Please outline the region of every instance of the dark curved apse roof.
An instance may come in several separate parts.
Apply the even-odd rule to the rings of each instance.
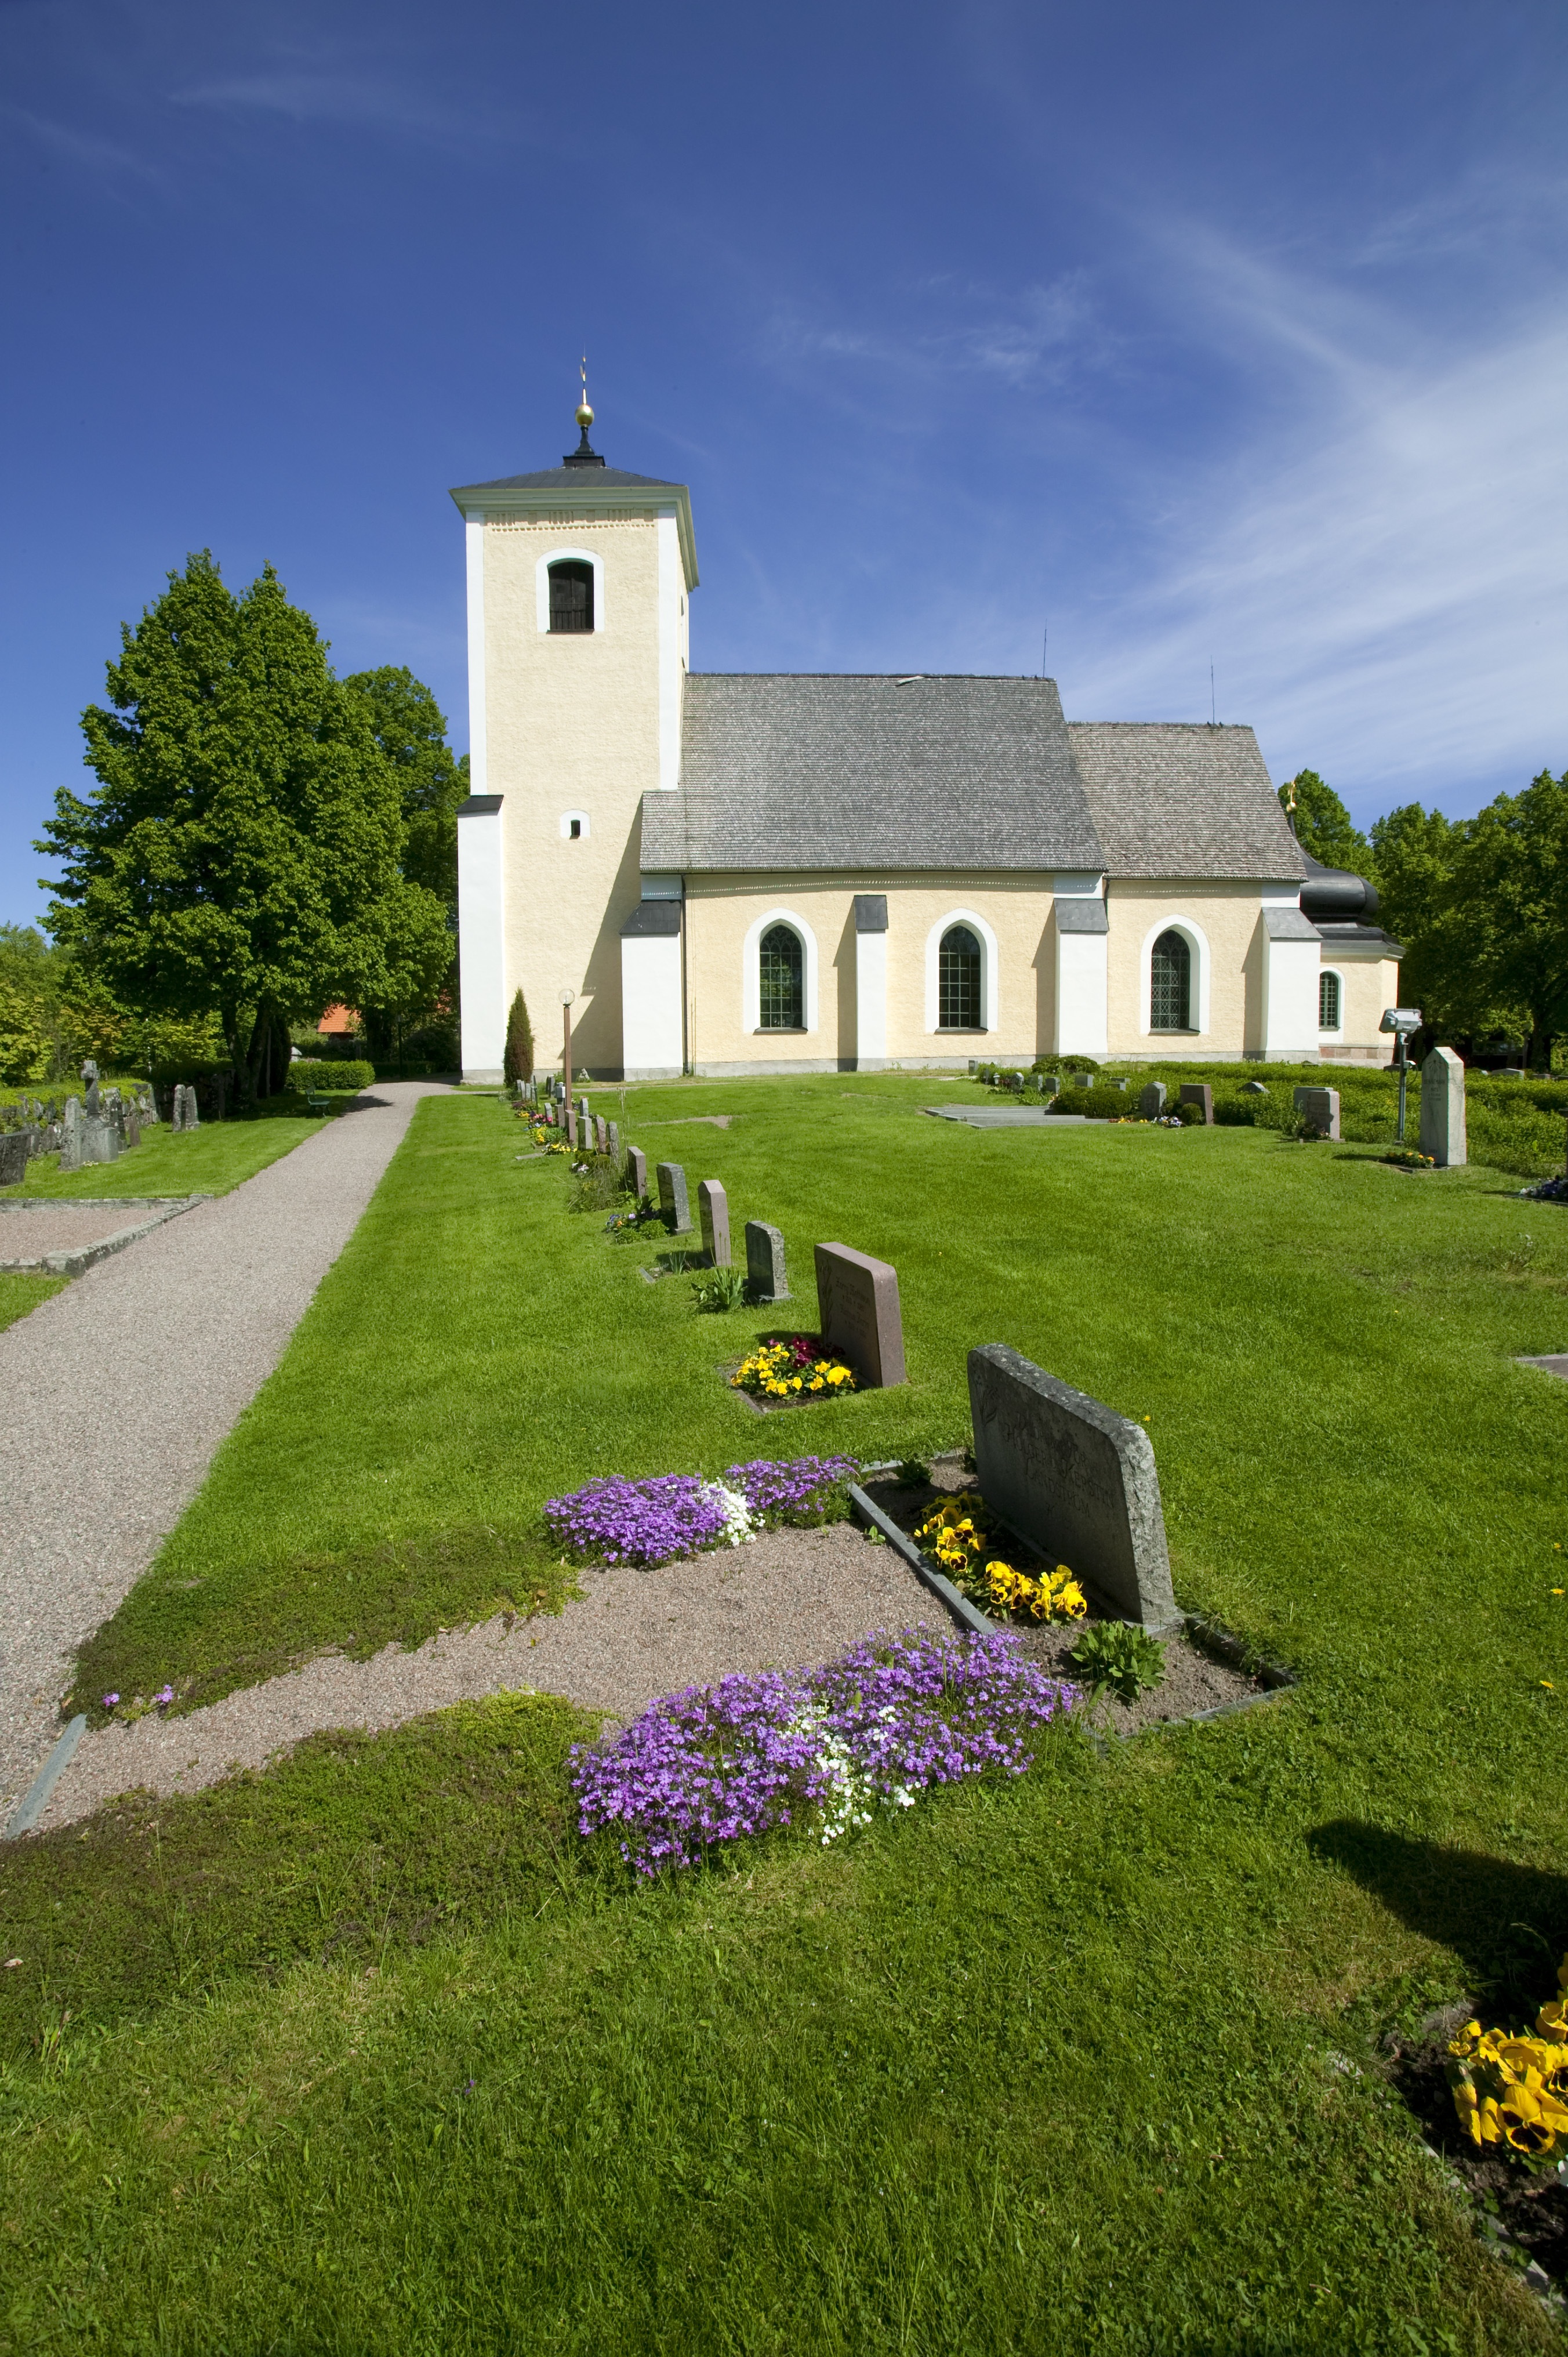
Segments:
[[[1055,682],[1014,677],[695,674],[685,681],[681,787],[643,796],[641,866],[650,871],[950,869],[1101,870],[1101,849],[1072,757]]]
[[[572,487],[640,489],[654,490],[677,490],[686,487],[671,481],[645,477],[607,467],[564,466],[454,488],[458,494],[494,490],[553,490]]]

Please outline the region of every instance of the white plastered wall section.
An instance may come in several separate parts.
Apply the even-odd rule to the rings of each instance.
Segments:
[[[887,932],[886,925],[877,930],[857,930],[855,936],[855,1015],[854,1043],[856,1070],[864,1071],[886,1070],[887,1060]]]
[[[1053,900],[1055,943],[1055,1021],[1049,1049],[1052,1055],[1081,1055],[1099,1059],[1106,1056],[1109,1032],[1109,952],[1108,919],[1099,875],[1065,873],[1056,876]]]
[[[622,935],[620,945],[623,996],[623,1075],[629,1082],[679,1077],[683,1068],[682,974],[682,941],[677,931],[656,934]]]

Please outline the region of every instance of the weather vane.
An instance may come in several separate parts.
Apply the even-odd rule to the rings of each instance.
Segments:
[[[586,364],[585,351],[580,362],[580,372],[582,391],[580,403],[576,412],[576,420],[585,434],[594,419],[594,412],[588,402],[586,388]]]

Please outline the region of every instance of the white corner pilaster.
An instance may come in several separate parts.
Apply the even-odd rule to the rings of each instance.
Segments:
[[[623,1077],[629,1082],[680,1077],[684,1067],[684,1037],[682,1015],[682,904],[673,899],[642,901],[626,920],[621,929],[622,1033]]]
[[[1108,919],[1105,902],[1097,896],[1056,899],[1055,1033],[1051,1053],[1060,1056],[1077,1054],[1101,1059],[1108,1052]]]
[[[886,895],[856,895],[854,900],[855,944],[855,1064],[858,1071],[886,1069],[886,1058],[887,903]]]
[[[481,795],[487,791],[487,737],[484,587],[484,514],[471,511],[466,515],[466,551],[467,630],[469,738],[469,781],[471,794]]]
[[[472,794],[457,810],[457,843],[460,985],[462,1006],[462,1068],[466,1081],[497,1083],[502,1080],[507,1016],[505,971],[501,796]]]
[[[1261,918],[1262,931],[1262,1056],[1267,1060],[1316,1061],[1319,1059],[1318,996],[1323,938],[1299,908],[1264,906]]]
[[[685,594],[685,573],[681,552],[677,517],[672,511],[658,517],[659,787],[662,790],[675,790],[680,784],[684,672],[683,604]]]

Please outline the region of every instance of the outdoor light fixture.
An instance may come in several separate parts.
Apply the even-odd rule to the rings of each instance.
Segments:
[[[1398,1141],[1403,1145],[1406,1135],[1406,1108],[1409,1039],[1421,1026],[1423,1018],[1421,1009],[1391,1007],[1384,1010],[1380,1026],[1380,1033],[1395,1035],[1399,1078]]]
[[[569,988],[561,992],[561,1003],[564,1007],[568,1007],[575,1003],[575,992]],[[1387,1017],[1385,1017],[1384,1028],[1390,1028]]]

